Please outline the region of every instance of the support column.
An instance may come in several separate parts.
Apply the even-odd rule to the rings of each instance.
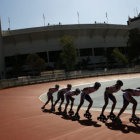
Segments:
[[[4,69],[5,71],[4,64],[4,54],[3,47],[2,36],[1,23],[1,19],[0,21],[0,79],[5,78],[5,73]]]

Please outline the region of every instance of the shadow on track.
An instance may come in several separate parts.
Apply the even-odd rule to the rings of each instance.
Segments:
[[[112,122],[108,123],[106,123],[107,128],[111,129],[112,130],[119,130],[123,132],[121,133],[128,133],[132,132],[138,134],[140,134],[140,127],[138,126],[132,126],[121,123],[123,124],[121,124],[117,123],[119,124]]]
[[[84,120],[75,120],[75,117],[74,116],[64,115],[61,117],[66,120],[76,121],[80,123],[81,125],[88,126],[100,127],[102,126],[95,121],[86,119]]]
[[[82,125],[89,126],[100,127],[102,126],[95,121],[91,120],[84,119],[86,120],[79,120],[78,122]]]
[[[47,113],[52,113],[52,110],[50,109],[42,109],[42,112]]]
[[[75,120],[74,116],[67,115],[63,115],[63,113],[61,118],[66,120],[70,120],[75,121]]]
[[[138,124],[134,124],[135,126],[125,124],[121,123],[123,124],[119,124],[112,122],[106,122],[105,124],[107,128],[112,130],[121,131],[123,133],[127,133],[125,134],[132,132],[138,134],[140,134],[140,126]],[[47,113],[51,113],[57,115],[61,115],[62,117],[60,118],[67,120],[76,121],[80,123],[81,125],[88,126],[101,127],[101,125],[96,121],[86,119],[82,120],[75,120],[75,117],[74,116],[64,115],[63,116],[63,112],[51,112],[53,111],[49,109],[46,109],[42,110],[42,112]]]
[[[63,115],[63,112],[52,112],[56,115]]]

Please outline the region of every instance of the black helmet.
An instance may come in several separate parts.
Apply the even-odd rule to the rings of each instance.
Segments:
[[[94,86],[96,87],[100,87],[102,85],[98,82],[95,82]]]
[[[123,82],[121,80],[117,80],[116,84],[122,86],[123,86]]]
[[[71,84],[67,84],[67,88],[71,89],[72,85]]]
[[[78,93],[80,93],[80,89],[78,88],[77,87],[75,91]]]
[[[59,87],[60,86],[56,84],[55,87],[56,88],[58,89]]]

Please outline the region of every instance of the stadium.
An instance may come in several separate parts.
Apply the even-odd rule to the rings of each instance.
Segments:
[[[21,81],[27,83],[23,85],[16,87],[8,83],[8,88],[4,88],[0,90],[0,105],[1,109],[0,120],[1,125],[0,132],[0,139],[7,140],[32,139],[37,140],[42,139],[59,140],[72,139],[91,140],[94,138],[98,140],[104,140],[104,138],[111,139],[131,139],[139,140],[140,128],[139,124],[135,124],[129,121],[132,111],[132,104],[130,104],[125,112],[121,115],[122,124],[118,125],[115,124],[109,119],[105,124],[97,119],[99,116],[104,103],[104,94],[105,88],[115,84],[118,79],[122,80],[124,82],[123,89],[132,88],[136,88],[139,86],[140,78],[139,72],[135,73],[121,74],[119,70],[119,75],[112,74],[103,76],[99,75],[84,78],[78,77],[70,79],[56,80],[42,83],[34,84],[27,81]],[[25,61],[28,54],[36,53],[46,61],[46,65],[53,67],[58,58],[60,52],[62,48],[58,39],[64,35],[75,36],[75,44],[77,48],[79,56],[79,61],[88,57],[90,57],[93,66],[97,68],[103,67],[106,60],[103,54],[104,50],[108,49],[119,48],[125,51],[129,35],[129,30],[140,27],[140,17],[136,17],[128,20],[127,25],[114,25],[105,23],[103,24],[96,24],[61,25],[57,25],[33,28],[25,29],[1,31],[0,38],[0,66],[1,78],[5,78],[5,73],[11,69],[13,61],[15,63],[15,58],[21,62],[23,66],[27,65]],[[41,106],[46,102],[46,95],[50,88],[54,87],[57,83],[61,88],[65,88],[67,84],[72,84],[72,90],[78,88],[82,91],[83,87],[89,87],[98,81],[102,84],[101,88],[96,92],[91,95],[93,101],[93,105],[91,109],[92,120],[85,119],[84,114],[88,104],[86,102],[79,113],[81,117],[79,121],[74,121],[70,118],[66,118],[59,114],[58,109],[53,113],[48,111],[44,112],[41,110]],[[118,102],[114,111],[117,116],[123,103],[122,91],[121,90],[115,95]],[[80,100],[78,95],[76,99],[76,96],[73,110],[75,113]],[[139,97],[135,99],[139,102],[135,113],[140,117],[140,102]],[[108,116],[112,105],[110,102],[106,110],[105,115]],[[11,82],[16,83],[23,79],[16,79],[15,82],[12,78]],[[58,95],[54,92],[54,99],[55,101]],[[50,109],[52,105],[48,104],[46,110]]]
[[[45,60],[46,66],[54,67],[54,65],[57,61],[60,53],[62,49],[59,39],[60,38],[66,35],[71,36],[75,38],[74,42],[77,49],[78,55],[78,60],[80,61],[84,59],[90,58],[91,65],[95,68],[104,68],[105,66],[106,59],[104,56],[104,50],[111,50],[115,48],[120,48],[124,54],[127,47],[127,43],[129,34],[129,30],[140,27],[140,16],[128,19],[127,25],[118,25],[105,23],[101,24],[102,23],[86,24],[64,25],[50,25],[42,27],[30,28],[24,29],[12,30],[8,29],[7,31],[2,31],[2,27],[0,27],[0,72],[1,77],[5,77],[5,73],[8,73],[11,69],[13,62],[18,63],[20,62],[22,66],[26,69],[26,59],[29,54],[34,53],[38,54],[42,58]],[[18,59],[18,62],[14,61]]]

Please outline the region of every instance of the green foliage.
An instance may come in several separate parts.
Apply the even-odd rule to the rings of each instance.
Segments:
[[[126,55],[124,55],[120,52],[118,48],[115,48],[112,53],[112,54],[117,62],[121,64],[128,64],[128,59],[124,56]]]
[[[41,71],[45,69],[45,61],[36,54],[34,52],[33,54],[29,54],[27,57],[27,61],[26,59],[27,63],[32,70],[35,71],[35,70],[40,72]]]
[[[62,53],[60,54],[61,56],[62,61],[67,71],[68,70],[72,70],[74,67],[77,61],[77,54],[76,47],[74,45],[74,38],[69,36],[63,36],[63,37],[59,39],[59,40],[62,45]]]

